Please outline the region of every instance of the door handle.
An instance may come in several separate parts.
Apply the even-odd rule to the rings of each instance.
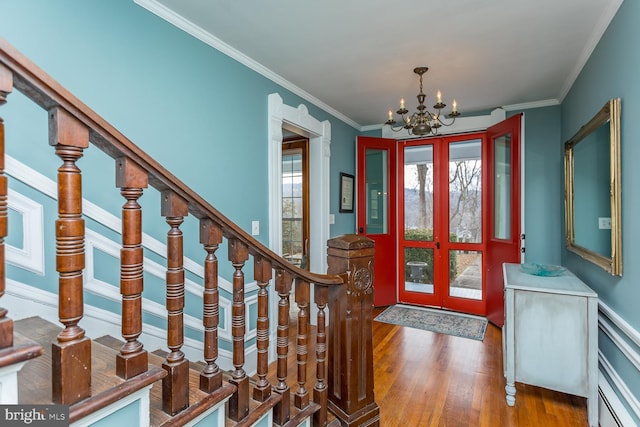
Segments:
[[[438,242],[440,241],[436,242],[436,249],[440,249],[440,242]]]
[[[364,228],[363,227],[359,227],[358,233],[359,232],[361,235],[364,231]]]

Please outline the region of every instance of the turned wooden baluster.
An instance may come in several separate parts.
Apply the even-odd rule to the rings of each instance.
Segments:
[[[122,297],[122,337],[126,340],[116,358],[116,374],[122,378],[129,379],[148,370],[148,354],[143,345],[138,339],[142,332],[143,257],[142,238],[142,210],[137,200],[143,195],[143,189],[148,187],[148,175],[143,169],[129,159],[125,158],[116,159],[116,186],[121,189],[121,194],[127,200],[122,209],[122,238],[121,261],[121,274],[120,285]]]
[[[206,364],[200,375],[199,389],[209,394],[222,386],[222,372],[216,364],[218,354],[219,297],[218,284],[218,261],[215,254],[222,240],[223,236],[221,228],[209,219],[202,219],[200,223],[200,241],[207,253],[204,263],[204,283],[203,306],[204,346],[204,360]]]
[[[167,344],[170,352],[162,366],[169,373],[163,380],[163,411],[173,416],[189,406],[189,366],[184,354],[181,350],[184,340],[184,329],[183,312],[185,300],[185,278],[183,266],[183,234],[179,228],[188,212],[188,202],[173,192],[167,190],[162,192],[161,213],[166,219],[171,228],[167,235],[166,307],[168,316],[167,337]]]
[[[326,324],[326,315],[325,311],[328,301],[329,292],[328,287],[315,284],[314,289],[314,296],[315,302],[318,308],[317,319],[316,350],[316,383],[314,387],[314,402],[320,406],[320,409],[313,414],[313,427],[324,427],[327,423],[328,388],[326,382],[326,353],[327,347]]]
[[[297,278],[295,284],[295,299],[298,306],[298,320],[296,349],[297,371],[297,377],[298,387],[294,396],[294,403],[296,408],[303,409],[309,404],[309,393],[306,387],[306,374],[308,354],[309,315],[310,285],[308,281]]]
[[[248,258],[249,253],[246,245],[237,239],[233,238],[229,240],[228,258],[235,269],[233,276],[232,330],[233,350],[233,364],[235,368],[229,381],[237,387],[236,391],[229,400],[229,418],[235,421],[239,421],[247,416],[249,409],[249,379],[243,368],[245,361],[244,357],[245,345],[245,313],[244,290],[244,274],[242,269]]]
[[[59,107],[55,107],[49,113],[49,144],[56,147],[56,153],[64,162],[58,170],[58,218],[55,225],[56,231],[56,269],[59,273],[59,319],[65,328],[57,335],[57,342],[52,344],[52,400],[56,403],[70,405],[91,395],[91,341],[85,336],[85,332],[78,324],[83,316],[83,270],[85,266],[84,237],[84,221],[82,217],[82,197],[81,172],[76,163],[89,143],[89,129],[66,111]]]
[[[4,240],[8,233],[8,212],[7,191],[8,189],[7,178],[4,172],[5,154],[4,121],[0,116],[0,298],[4,295],[6,287],[5,265],[6,261],[5,256],[5,245]],[[0,348],[4,348],[13,346],[13,321],[7,315],[7,309],[0,307]],[[0,106],[6,103],[6,99],[13,87],[13,76],[11,71],[2,65],[0,65]]]
[[[254,277],[259,287],[258,298],[257,336],[256,340],[257,352],[257,372],[258,380],[253,389],[253,399],[258,401],[263,402],[271,395],[271,386],[266,378],[268,371],[269,324],[269,307],[267,286],[272,277],[272,263],[257,254],[254,258]]]
[[[292,279],[291,274],[282,269],[276,269],[275,289],[279,296],[278,311],[277,342],[277,371],[276,375],[278,381],[273,391],[279,393],[282,397],[280,402],[274,407],[273,412],[274,424],[283,425],[290,419],[290,389],[286,381],[288,373],[287,364],[289,337],[289,313],[290,307],[289,298],[292,286]]]

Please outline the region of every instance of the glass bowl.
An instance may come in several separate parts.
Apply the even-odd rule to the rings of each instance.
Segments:
[[[532,275],[548,277],[553,277],[562,275],[566,270],[566,268],[561,266],[544,264],[534,263],[525,263],[520,266],[524,272]]]

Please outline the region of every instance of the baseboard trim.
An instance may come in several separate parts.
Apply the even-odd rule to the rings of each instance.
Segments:
[[[634,419],[640,419],[640,403],[603,352],[599,350],[598,357],[600,366],[599,385],[599,399],[600,421],[601,427],[637,426]],[[640,346],[640,333],[603,301],[599,300],[599,328],[636,369],[640,372],[640,354],[638,350]]]
[[[600,427],[631,427],[636,426],[635,421],[616,393],[601,369],[599,373],[598,395],[599,415],[599,423]],[[607,360],[605,363],[610,366]],[[609,370],[609,368],[604,369]]]

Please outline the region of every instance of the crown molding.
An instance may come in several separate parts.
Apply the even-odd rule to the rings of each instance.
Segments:
[[[384,124],[374,124],[372,125],[368,125],[360,127],[360,131],[363,132],[371,131],[375,130],[379,130],[383,128]]]
[[[524,103],[505,105],[500,107],[507,111],[517,111],[529,109],[540,108],[552,106],[560,105],[561,101],[557,99],[545,99],[547,100],[542,100]]]
[[[351,126],[357,130],[361,130],[361,125],[346,116],[266,67],[229,45],[197,25],[178,14],[160,3],[156,0],[132,0],[137,4],[147,10],[164,20],[224,54],[228,56],[286,89]]]
[[[586,64],[619,8],[624,0],[616,0],[611,2],[607,10],[600,16],[600,20],[597,22],[589,39],[573,70],[568,76],[561,90],[558,99],[562,102],[568,93]]]

